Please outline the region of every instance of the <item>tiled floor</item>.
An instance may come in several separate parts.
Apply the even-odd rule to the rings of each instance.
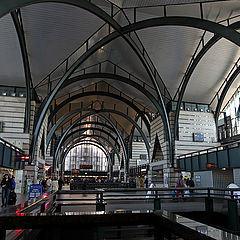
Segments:
[[[1,206],[0,209],[0,215],[6,214],[15,213],[17,209],[16,206],[17,205],[28,200],[28,196],[25,194],[17,194],[17,201],[15,207],[14,205],[10,205],[6,207],[2,208]],[[2,195],[0,192],[0,196],[1,202],[2,204]]]

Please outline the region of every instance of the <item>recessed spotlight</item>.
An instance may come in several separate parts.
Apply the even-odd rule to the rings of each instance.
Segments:
[[[11,93],[11,96],[15,97],[16,95],[16,93]]]
[[[5,96],[8,94],[6,92],[2,92],[2,95]]]

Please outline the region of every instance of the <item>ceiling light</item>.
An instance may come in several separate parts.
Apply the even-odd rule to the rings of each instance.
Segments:
[[[22,93],[19,94],[20,97],[24,97],[24,94]]]
[[[203,109],[200,109],[201,112],[203,112]]]
[[[2,95],[5,96],[8,94],[6,92],[2,92]]]
[[[11,96],[15,97],[16,95],[16,93],[11,93]]]

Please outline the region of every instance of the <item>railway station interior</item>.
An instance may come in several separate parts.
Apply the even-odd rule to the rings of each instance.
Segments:
[[[0,5],[0,177],[1,183],[0,240],[78,239],[95,240],[135,239],[140,240],[160,239],[165,240],[194,240],[199,239],[240,240],[240,59],[240,0],[30,0],[1,0]]]

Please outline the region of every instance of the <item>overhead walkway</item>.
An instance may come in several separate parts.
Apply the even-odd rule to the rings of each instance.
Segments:
[[[197,171],[217,169],[228,168],[236,168],[240,167],[239,157],[240,155],[240,141],[239,141],[231,143],[212,148],[208,148],[208,149],[190,153],[185,155],[178,156],[177,159],[177,166],[183,171]]]

